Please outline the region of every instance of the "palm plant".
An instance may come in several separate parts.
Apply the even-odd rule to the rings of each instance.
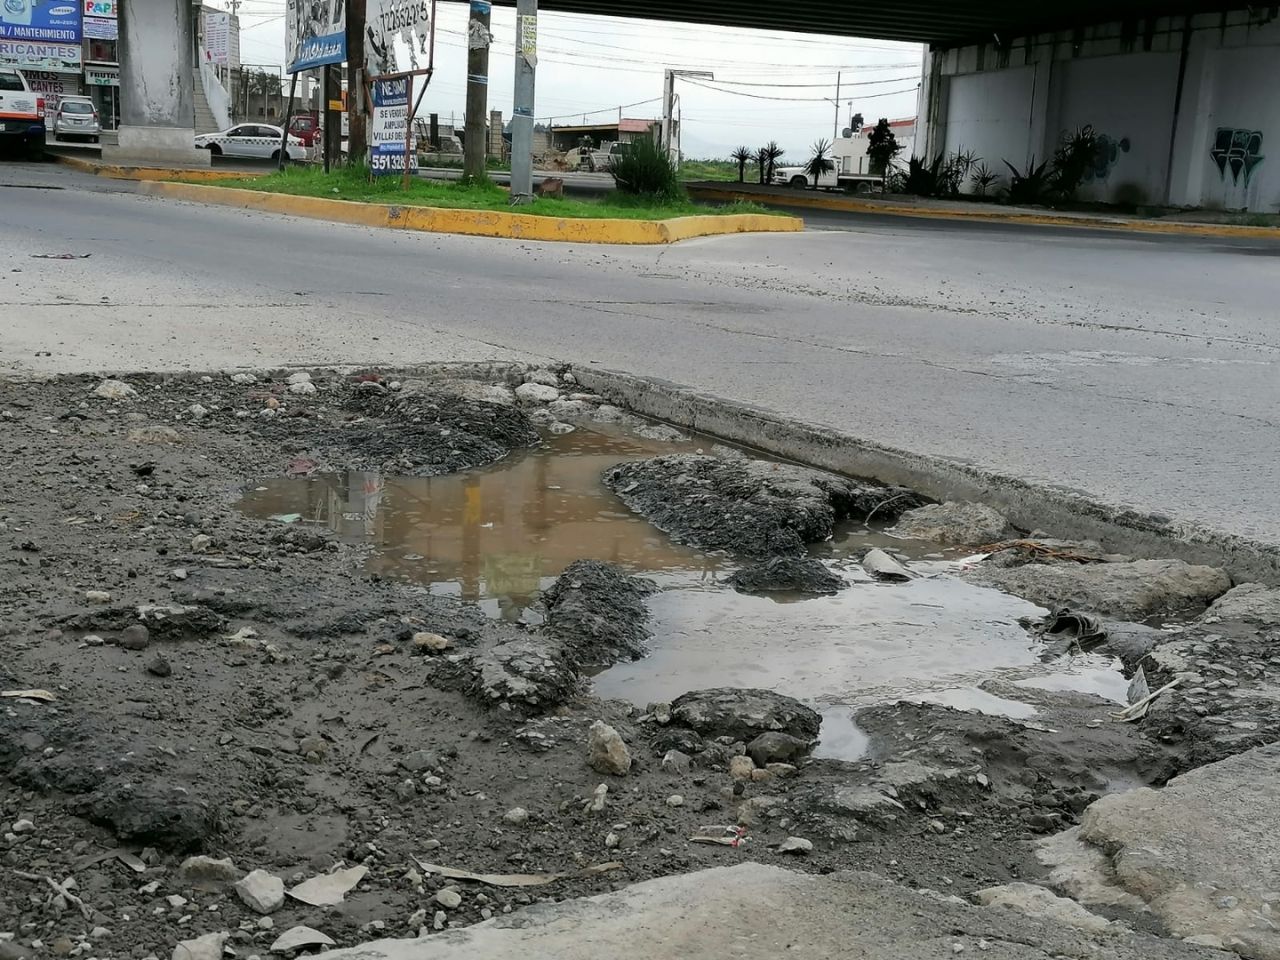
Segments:
[[[763,149],[766,155],[768,168],[766,182],[772,182],[774,177],[775,170],[777,163],[782,157],[785,151],[778,145],[776,141],[770,141]]]
[[[821,178],[835,169],[835,162],[829,155],[832,145],[831,141],[824,139],[820,139],[813,144],[811,157],[804,169],[815,188],[820,184]]]
[[[749,147],[744,146],[740,146],[731,153],[731,159],[738,165],[738,182],[745,182],[746,167],[753,159],[753,154]]]
[[[765,175],[770,173],[770,163],[767,148],[761,147],[755,153],[753,160],[757,164],[759,177],[759,183],[763,185],[768,182]]]

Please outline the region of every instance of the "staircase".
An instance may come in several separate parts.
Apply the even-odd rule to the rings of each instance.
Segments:
[[[206,99],[200,74],[198,70],[194,73],[194,131],[196,135],[220,132],[220,127],[214,117]]]

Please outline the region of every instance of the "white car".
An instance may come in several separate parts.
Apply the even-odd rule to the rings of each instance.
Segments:
[[[279,126],[246,123],[235,126],[225,131],[197,136],[194,142],[197,149],[208,149],[213,156],[279,160],[283,130]],[[298,137],[289,135],[284,160],[304,160],[307,155],[307,149]]]

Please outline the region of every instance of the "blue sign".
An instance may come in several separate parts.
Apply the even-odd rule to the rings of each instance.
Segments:
[[[344,63],[347,58],[347,50],[344,0],[286,0],[286,45],[290,54],[287,72],[294,73],[324,65]]]
[[[403,174],[407,160],[410,173],[416,172],[418,168],[416,151],[409,125],[411,87],[409,77],[375,80],[372,85],[373,105],[372,123],[369,131],[370,153],[370,172],[375,176]],[[406,145],[409,149],[406,158]]]
[[[82,41],[80,0],[73,2],[66,0],[0,0],[0,39],[49,43],[78,44]]]

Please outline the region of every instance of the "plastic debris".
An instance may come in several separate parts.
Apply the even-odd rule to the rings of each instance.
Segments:
[[[732,847],[739,847],[750,841],[746,827],[730,825],[708,825],[700,828],[698,832],[689,838],[690,842],[720,845]]]
[[[335,941],[323,933],[308,926],[300,925],[287,930],[277,938],[270,948],[273,953],[287,953],[307,947],[320,946],[336,946]]]
[[[23,690],[10,690],[0,691],[0,697],[33,701],[52,702],[56,701],[56,696],[52,693],[43,689],[27,689]]]
[[[525,887],[546,885],[558,880],[595,875],[620,869],[624,866],[621,862],[613,861],[594,865],[573,873],[547,874],[481,874],[422,861],[414,857],[415,862],[423,871],[450,879],[473,881],[496,887]]]
[[[346,894],[357,885],[367,872],[367,867],[361,865],[343,870],[336,870],[331,873],[311,878],[289,890],[288,895],[297,900],[315,906],[332,906],[342,903]]]
[[[1132,705],[1147,698],[1150,694],[1149,684],[1145,676],[1145,671],[1140,665],[1133,677],[1127,690],[1127,700],[1128,704]]]
[[[1147,713],[1151,703],[1164,693],[1171,690],[1181,682],[1181,678],[1179,677],[1152,693],[1130,704],[1127,708],[1111,715],[1114,720],[1125,722],[1132,722],[1143,718]]]
[[[877,580],[887,582],[908,582],[916,576],[884,550],[873,548],[863,558],[862,565],[868,574]]]
[[[301,513],[285,513],[283,514],[276,514],[269,517],[271,520],[285,524],[291,524],[299,522],[302,518]]]

